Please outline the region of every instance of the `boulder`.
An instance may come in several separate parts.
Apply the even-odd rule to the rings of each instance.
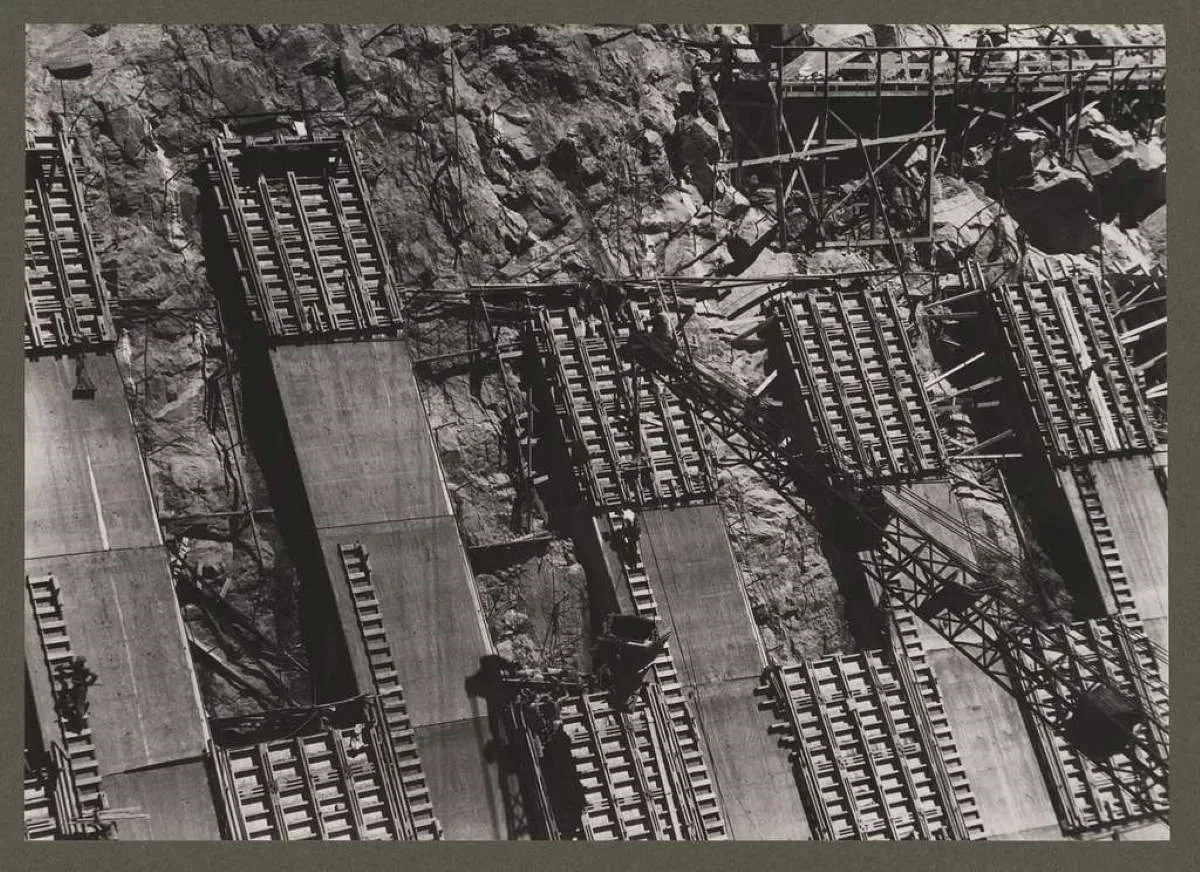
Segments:
[[[940,249],[954,256],[977,245],[981,237],[993,223],[1000,211],[999,204],[982,193],[978,186],[967,184],[952,178],[943,179],[943,196],[935,199],[933,212],[934,234]]]
[[[1167,207],[1165,203],[1149,215],[1142,221],[1138,228],[1152,255],[1161,266],[1166,267],[1167,251]]]
[[[1101,229],[1105,268],[1119,273],[1131,273],[1152,267],[1151,253],[1138,230],[1124,231],[1114,223],[1105,223]]]
[[[1007,142],[993,153],[991,168],[993,180],[998,184],[1009,185],[1026,183],[1032,181],[1038,167],[1048,156],[1050,149],[1049,143],[1044,134],[1029,129],[1018,129]]]
[[[719,133],[715,125],[700,116],[680,119],[675,132],[675,143],[678,154],[678,164],[685,168],[692,182],[706,199],[712,196],[716,177],[715,164],[720,160],[721,154]]]
[[[1080,134],[1079,158],[1098,188],[1105,221],[1119,218],[1126,226],[1134,225],[1166,202],[1166,156],[1159,140],[1136,141],[1131,134],[1105,124],[1092,127]]]
[[[497,113],[491,116],[491,132],[497,145],[511,157],[518,168],[526,170],[536,167],[541,160],[540,153],[533,143],[524,127],[514,123],[503,114]]]
[[[1005,201],[1010,213],[1027,236],[1029,243],[1047,253],[1079,253],[1087,251],[1101,241],[1095,213],[1096,195],[1087,177],[1082,172],[1048,161],[1041,162],[1029,184],[1006,189]]]

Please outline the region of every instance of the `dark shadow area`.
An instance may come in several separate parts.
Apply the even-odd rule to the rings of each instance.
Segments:
[[[1070,598],[1069,609],[1076,620],[1105,614],[1099,586],[1105,582],[1095,577],[1085,550],[1084,540],[1056,474],[1048,459],[1032,408],[1006,350],[1001,325],[986,299],[977,295],[954,306],[954,312],[969,316],[944,326],[941,333],[962,348],[989,348],[989,355],[946,379],[951,389],[965,392],[957,403],[959,411],[966,415],[979,439],[1011,428],[1015,434],[1004,453],[1017,453],[1022,457],[998,461],[998,471],[1013,502],[1012,509],[1033,536],[1029,551],[1031,593],[1035,600],[1027,604],[1053,619],[1062,607],[1064,594]],[[936,363],[945,371],[964,361],[956,346],[933,337],[930,344]],[[966,390],[995,377],[1000,381],[975,391]]]
[[[336,700],[353,694],[356,688],[347,642],[342,631],[330,576],[327,570],[273,372],[265,331],[249,318],[230,242],[225,236],[211,183],[202,164],[193,175],[193,182],[201,193],[201,228],[208,280],[214,291],[242,390],[243,425],[248,447],[261,468],[284,546],[300,580],[299,622],[313,676],[313,698]]]

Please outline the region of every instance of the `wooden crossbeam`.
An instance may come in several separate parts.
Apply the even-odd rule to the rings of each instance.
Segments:
[[[965,361],[924,383],[923,388],[927,391],[932,387],[964,369],[972,363],[986,356],[986,352],[979,352]]]
[[[717,171],[724,171],[762,165],[803,161],[824,155],[856,150],[858,146],[856,140],[840,140],[827,145],[814,147],[809,146],[810,139],[802,150],[764,157],[717,163]],[[919,140],[945,136],[945,130],[936,129],[921,132],[863,140],[863,144],[869,147],[899,143],[907,144]]]
[[[979,451],[998,443],[1012,436],[1014,432],[1010,427],[1001,432],[971,446],[951,459],[962,459],[975,454]]]
[[[1119,341],[1123,344],[1129,344],[1145,333],[1165,325],[1168,317],[1164,316],[1127,331],[1119,336]]]

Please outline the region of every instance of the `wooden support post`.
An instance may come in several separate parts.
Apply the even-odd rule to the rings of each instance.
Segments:
[[[979,352],[965,361],[957,365],[923,384],[924,389],[927,390],[952,376],[986,355],[986,352]]]
[[[776,62],[777,88],[773,94],[776,117],[776,126],[774,140],[777,154],[781,149],[782,134],[785,122],[784,115],[783,90],[783,47],[780,45]],[[787,216],[782,167],[776,167],[776,174],[778,248],[782,252],[787,250]]]
[[[1167,322],[1167,316],[1162,317],[1151,321],[1125,332],[1120,335],[1119,340],[1123,345],[1132,343],[1137,337],[1144,333],[1166,324]]]
[[[882,84],[883,80],[882,67],[882,51],[877,51],[875,55],[876,61],[876,105],[874,131],[874,138],[879,139],[881,132],[881,120],[883,109]],[[873,239],[876,235],[877,207],[873,201],[871,211],[870,235]],[[872,154],[875,162],[879,161],[879,146],[872,146]]]
[[[828,133],[830,108],[830,96],[829,87],[830,81],[829,52],[823,52],[824,61],[824,69],[822,110],[821,123],[821,147],[828,145]],[[827,186],[827,172],[826,157],[822,155],[820,165],[819,185],[820,189],[821,205],[820,211],[822,225],[828,218],[828,212],[824,209]]]
[[[899,246],[896,242],[876,178],[876,171],[872,164],[870,157],[860,138],[859,147],[868,170],[871,187],[882,214],[885,231],[894,256],[899,278],[907,301],[910,292],[905,274],[905,266],[904,257]]]
[[[934,189],[936,168],[945,143],[944,137],[938,144],[938,150],[935,156],[931,143],[926,144],[928,159],[926,198],[926,235],[930,238],[928,263],[930,269],[936,269],[933,259],[934,217]],[[929,118],[928,125],[936,129],[937,104],[935,83],[934,50],[930,46],[928,59],[929,97]]]

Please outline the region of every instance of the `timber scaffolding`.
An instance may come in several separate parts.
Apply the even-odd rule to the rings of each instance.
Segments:
[[[1110,309],[1132,369],[1148,403],[1158,407],[1165,415],[1167,391],[1167,346],[1166,339],[1167,307],[1167,275],[1160,266],[1149,270],[1140,267],[1128,273],[1109,273],[1104,276]]]
[[[917,615],[1020,703],[1023,715],[1074,746],[1075,760],[1087,760],[1109,780],[1105,783],[1130,795],[1137,819],[1166,818],[1167,751],[1166,688],[1153,659],[1143,656],[1154,648],[1136,623],[1115,615],[1111,634],[1091,633],[1084,644],[1077,638],[1059,637],[1062,628],[1047,627],[981,568],[928,533],[895,502],[828,483],[828,470],[810,459],[774,406],[695,362],[670,345],[642,333],[633,347],[646,364],[665,376],[679,394],[693,403],[704,421],[802,513],[810,514],[813,499],[846,509],[874,544],[864,553],[866,580],[878,587],[896,616]],[[1078,781],[1059,792],[1067,802],[1076,801]],[[1121,697],[1114,705],[1109,694]]]
[[[772,726],[791,750],[815,836],[821,839],[962,840],[983,838],[985,829],[928,666],[904,653],[894,653],[890,663],[881,652],[869,651],[768,668],[766,692],[781,720]]]
[[[815,436],[815,453],[826,460],[832,474],[875,485],[918,481],[946,476],[945,447],[916,367],[902,314],[889,284],[860,281],[845,289],[830,286],[774,298],[764,307],[776,334],[774,373],[783,373],[788,396],[799,401],[803,424],[797,434]]]
[[[925,663],[920,641],[910,632],[897,666],[879,664],[870,700],[856,684],[852,699],[842,700],[824,685],[816,697],[802,699],[792,689],[794,671],[769,670],[770,686],[760,686],[760,678],[730,683],[728,691],[761,698],[749,710],[765,706],[793,715],[773,728],[767,723],[742,723],[742,729],[771,733],[789,725],[780,741],[792,749],[794,781],[812,838],[849,839],[930,837],[960,839],[982,838],[983,827],[939,700],[936,681]],[[635,435],[642,415],[637,406],[626,405],[627,421],[617,418],[620,378],[640,378],[687,414],[689,440],[660,440],[654,447],[678,451],[681,444],[695,445],[707,468],[707,446],[691,437],[701,432],[690,404],[675,396],[671,383],[650,368],[639,367],[631,346],[633,336],[648,329],[647,298],[630,302],[626,321],[616,325],[603,309],[593,314],[591,326],[571,306],[540,306],[533,314],[536,353],[543,360],[555,402],[554,413],[567,446],[580,493],[596,510],[607,510],[609,529],[621,529],[621,505],[652,509],[676,504],[668,488],[656,492],[600,486],[611,463],[608,443],[616,426]],[[658,619],[660,608],[638,548],[621,562],[636,614]],[[730,729],[716,713],[702,710],[698,734],[709,734],[710,743]],[[849,706],[853,713],[819,719],[828,729],[814,733],[805,713],[811,704],[824,716],[828,706]],[[742,785],[721,782],[723,767],[713,770],[726,803],[746,803]],[[833,782],[825,763],[858,759],[851,773]],[[663,662],[668,677],[663,690],[669,703],[679,684],[673,664]],[[706,669],[718,674],[729,666],[715,662],[698,665],[685,658],[688,670]],[[667,454],[661,468],[678,478],[682,467]],[[666,608],[676,621],[689,604],[675,599]],[[713,490],[692,493],[696,501],[712,502]],[[683,651],[691,652],[699,642],[683,638]],[[830,665],[824,662],[803,666],[819,673]],[[807,277],[798,280],[830,282],[832,277]],[[857,658],[846,670],[866,667]],[[703,535],[725,535],[719,526]],[[649,547],[656,551],[665,545],[654,539]],[[851,745],[866,757],[856,757]]]
[[[214,737],[211,750],[231,839],[241,840],[414,840],[417,827],[437,829],[427,808],[419,818],[413,815],[411,756],[394,741],[394,695],[379,694],[309,709],[277,710],[249,717],[215,719],[211,724]]]
[[[1123,335],[1118,331],[1101,284],[1096,276],[1066,272],[1054,278],[992,284],[988,290],[989,301],[999,324],[1009,365],[1019,382],[1047,455],[1056,466],[1153,453],[1155,438],[1144,409],[1136,376],[1122,348]]]
[[[301,487],[303,507],[289,507],[288,530],[310,542],[309,594],[330,610],[331,623],[319,626],[311,643],[326,659],[322,697],[342,695],[347,680],[361,693],[378,695],[389,753],[399,768],[396,793],[387,804],[394,823],[369,827],[368,838],[497,838],[504,824],[496,760],[485,752],[487,717],[475,678],[491,646],[403,338],[401,305],[349,134],[311,131],[300,122],[290,132],[212,137],[206,152],[213,239],[236,280],[235,295],[256,329],[247,332],[246,356],[267,370],[261,389],[275,391],[288,454],[271,472],[282,487]]]
[[[1165,607],[1149,589],[1161,587],[1165,596],[1165,561],[1150,560],[1130,543],[1130,531],[1117,528],[1137,521],[1127,516],[1132,507],[1121,505],[1128,497],[1112,493],[1114,475],[1138,490],[1136,481],[1165,474],[1159,438],[1146,411],[1147,392],[1138,367],[1131,360],[1125,347],[1142,334],[1140,328],[1119,323],[1120,284],[1104,283],[1096,275],[1069,273],[987,284],[978,268],[969,262],[963,276],[970,290],[957,298],[965,302],[973,290],[984,303],[991,342],[999,351],[1007,378],[1003,382],[1023,411],[1024,432],[1057,475],[1068,497],[1107,610],[1150,621],[1165,618]],[[1162,501],[1150,499],[1145,507],[1165,517],[1165,494]],[[1162,277],[1145,276],[1141,291],[1157,286]],[[1139,610],[1134,606],[1139,599],[1151,607]],[[1138,292],[1126,289],[1126,302]],[[1122,555],[1121,540],[1132,553]],[[959,302],[958,311],[974,303]]]
[[[987,282],[979,265],[969,260],[945,304],[955,317],[973,316],[985,323],[984,340],[1000,357],[999,373],[974,384],[968,393],[986,387],[1009,397],[978,403],[977,408],[1019,409],[1017,417],[1003,416],[1003,424],[1015,425],[1025,449],[1015,457],[1043,483],[1039,518],[1048,511],[1069,513],[1079,535],[1080,554],[1087,560],[1081,577],[1093,576],[1099,603],[1079,607],[1076,616],[1090,619],[1046,628],[1108,675],[1111,683],[1143,701],[1155,714],[1149,725],[1165,748],[1167,739],[1165,493],[1155,486],[1159,449],[1142,405],[1144,390],[1123,349],[1130,331],[1113,316],[1139,292],[1145,297],[1164,278],[1153,274],[1116,279],[1050,268],[1014,280]],[[1148,819],[1167,806],[1165,791],[1156,790],[1134,803],[1113,777],[1036,720],[1028,721],[1064,834],[1085,835]],[[1096,655],[1096,645],[1122,652],[1117,662]],[[1060,560],[1073,560],[1058,541]],[[986,355],[985,351],[953,369],[959,369]]]
[[[215,133],[206,153],[209,179],[244,299],[252,320],[263,325],[269,342],[276,343],[307,339],[397,334],[402,319],[390,265],[372,212],[349,132],[330,134],[300,128],[294,132],[232,137]]]
[[[649,372],[629,369],[623,362],[623,348],[630,334],[630,326],[614,324],[607,311],[582,315],[570,305],[561,307],[538,306],[535,316],[539,327],[531,350],[544,360],[556,418],[560,421],[578,486],[596,509],[681,505],[714,498],[715,477],[695,415]]]
[[[1085,460],[1146,453],[1146,429],[1137,429],[1136,395],[1118,350],[1117,337],[1094,279],[1065,275],[1056,282],[1024,282],[987,288],[979,270],[968,264],[961,281],[966,291],[951,298],[959,302],[987,297],[1011,330],[1004,335],[1015,342],[1018,336],[1041,351],[1034,364],[1018,365],[1017,372],[1032,403],[1038,378],[1060,388],[1057,403],[1045,400],[1037,408],[1063,409],[1062,396],[1090,409],[1054,426],[1038,426],[1048,451],[1059,447],[1063,465],[1069,461],[1087,516],[1087,528],[1101,556],[1122,626],[1087,621],[1049,629],[1061,633],[1061,640],[1094,661],[1098,672],[1157,712],[1163,726],[1154,739],[1165,743],[1166,701],[1154,645],[1145,633],[1114,537]],[[904,484],[948,475],[945,451],[911,353],[901,330],[880,365],[878,348],[869,348],[889,322],[885,305],[869,304],[871,289],[856,287],[779,296],[763,306],[774,328],[778,381],[769,377],[786,408],[805,410],[808,425],[794,432],[799,444],[812,444],[805,431],[817,432],[817,459],[825,458],[826,473],[853,486],[897,486],[886,490],[889,504],[925,516],[930,506]],[[1064,834],[1077,835],[1145,820],[1166,804],[1161,791],[1144,802],[1131,799],[1114,779],[1121,777],[1102,770],[1038,719],[1025,717]],[[858,380],[866,378],[860,342],[868,345],[878,386],[903,384],[933,434],[928,465],[913,460],[875,475],[863,474],[864,442],[834,429],[828,420],[845,406],[849,380],[854,388],[866,438],[874,438],[886,421],[903,445],[914,415],[900,416],[892,400],[890,421],[881,415],[879,401]],[[1095,371],[1089,370],[1087,342],[1103,350],[1112,372],[1101,391]],[[1061,371],[1089,373],[1091,391],[1067,391]],[[1105,649],[1120,655],[1108,663],[1089,647],[1099,636]],[[1045,704],[1046,689],[1030,685],[1020,692]],[[963,528],[958,532],[982,556],[980,537]],[[1127,441],[1118,440],[1117,414],[1134,423],[1120,425]],[[1019,671],[1009,670],[1018,686],[1023,682]],[[1140,687],[1133,675],[1146,675],[1146,684]],[[1008,351],[1016,357],[1020,347],[1011,344]],[[866,317],[855,321],[851,316],[865,310]],[[1082,354],[1084,366],[1071,365]]]
[[[898,245],[933,243],[933,179],[943,158],[956,162],[972,143],[1004,137],[1018,123],[1032,124],[1050,135],[1065,162],[1074,163],[1081,117],[1090,98],[1099,95],[1107,103],[1145,101],[1160,106],[1165,94],[1165,47],[1161,45],[1075,45],[974,47],[805,47],[759,44],[734,46],[720,65],[719,99],[734,135],[734,157],[717,165],[744,184],[764,172],[775,187],[776,237],[781,251],[797,242],[805,247],[890,247],[899,259]],[[798,209],[799,238],[793,241],[791,214]]]
[[[205,749],[207,728],[146,472],[113,350],[115,331],[90,228],[77,146],[56,120],[52,135],[27,140],[25,191],[25,648],[30,727],[25,755],[35,774],[26,783],[27,838],[207,839],[220,836]]]
[[[65,134],[60,121],[56,121],[53,135],[28,138],[25,156],[24,288],[26,309],[24,344],[27,355],[58,354],[89,349],[101,352],[115,341],[108,300],[99,275],[93,239],[84,204],[84,192],[79,180],[79,159],[74,141]]]
[[[523,679],[518,673],[503,681],[509,698],[503,705],[501,723],[506,746],[515,749],[527,808],[535,815],[531,830],[537,838],[552,840],[706,840],[726,837],[711,782],[696,778],[696,753],[687,747],[695,739],[673,713],[660,685],[653,681],[642,684],[632,697],[616,705],[611,692],[591,687],[592,682],[547,681],[541,675]]]

